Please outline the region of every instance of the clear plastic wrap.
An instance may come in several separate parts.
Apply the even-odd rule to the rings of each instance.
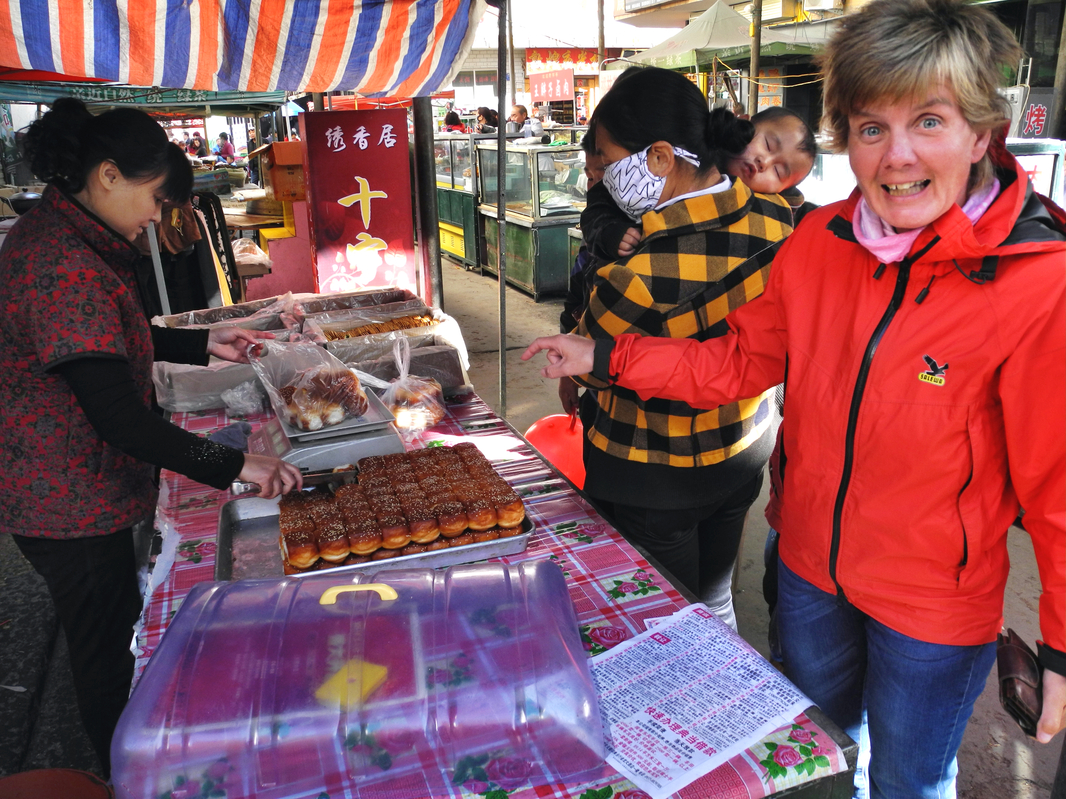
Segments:
[[[399,368],[399,377],[385,391],[382,397],[383,404],[395,415],[397,428],[404,432],[414,433],[423,431],[444,419],[445,411],[442,387],[435,379],[414,376],[409,373],[410,359],[410,344],[405,336],[397,340],[394,346],[394,359]]]
[[[155,363],[153,369],[153,379],[158,404],[166,410],[174,412],[187,412],[222,408],[227,405],[221,396],[224,391],[231,390],[242,384],[257,379],[253,368],[247,364],[237,364],[224,361],[217,361],[205,366],[197,366],[164,362]]]
[[[232,418],[239,418],[252,415],[265,410],[268,405],[269,400],[261,384],[256,380],[252,380],[221,392],[221,398],[224,403],[228,415]]]
[[[266,389],[277,416],[298,430],[312,431],[340,423],[350,417],[364,415],[368,407],[368,400],[355,374],[326,350],[314,344],[269,341],[249,352],[250,363]]]
[[[411,375],[435,380],[446,391],[466,386],[466,378],[459,359],[458,350],[447,344],[423,346],[415,346],[412,341],[409,369]],[[400,377],[400,368],[393,353],[378,358],[348,364],[360,371],[387,381]]]
[[[272,262],[267,253],[257,246],[254,240],[249,238],[239,238],[232,241],[232,248],[235,260],[238,264],[271,267]]]
[[[431,326],[367,335],[328,342],[326,346],[328,350],[346,363],[377,359],[391,352],[394,342],[402,337],[407,337],[412,348],[437,344],[447,344],[457,349],[463,369],[469,369],[469,359],[464,339],[457,321],[440,310],[435,308],[430,312],[436,323]],[[305,330],[313,324],[309,321],[305,326]]]

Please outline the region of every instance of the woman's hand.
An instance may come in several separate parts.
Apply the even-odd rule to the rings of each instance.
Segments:
[[[1045,669],[1043,676],[1043,710],[1037,726],[1037,740],[1042,743],[1049,743],[1054,736],[1066,726],[1066,676]]]
[[[633,254],[641,239],[641,230],[632,226],[625,233],[619,245],[618,252],[618,257],[627,257]]]
[[[248,363],[247,353],[250,346],[257,345],[261,339],[275,339],[275,334],[264,331],[254,331],[236,327],[220,327],[211,330],[208,339],[207,352],[213,356],[236,363]]]
[[[521,360],[528,360],[541,350],[546,351],[548,365],[541,369],[542,376],[551,379],[591,373],[593,368],[595,344],[593,340],[569,334],[561,334],[553,336],[536,338],[521,356]]]
[[[244,466],[238,476],[241,481],[259,485],[258,497],[269,499],[292,490],[302,488],[302,475],[296,466],[276,458],[260,455],[244,454]]]
[[[564,413],[571,414],[577,411],[579,399],[579,386],[571,377],[563,377],[559,382],[558,393]]]

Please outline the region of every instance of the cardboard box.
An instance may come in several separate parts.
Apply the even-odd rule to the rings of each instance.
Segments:
[[[259,155],[261,160],[261,173],[265,178],[266,198],[281,201],[305,200],[305,182],[302,146],[301,142],[276,142],[257,149],[251,153],[250,158]]]

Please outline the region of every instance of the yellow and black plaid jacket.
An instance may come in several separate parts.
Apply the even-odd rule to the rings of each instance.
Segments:
[[[601,268],[594,279],[593,292],[577,332],[591,338],[611,338],[623,333],[704,340],[725,334],[727,314],[763,293],[772,260],[784,238],[792,231],[792,214],[787,203],[778,196],[754,194],[738,179],[728,191],[691,197],[643,216],[644,237],[635,254]],[[747,448],[769,429],[772,392],[711,410],[699,410],[680,402],[656,398],[643,401],[635,392],[616,386],[609,387],[588,375],[579,381],[597,390],[599,411],[588,437],[593,445],[608,454],[631,461],[686,467],[705,466],[721,462]]]

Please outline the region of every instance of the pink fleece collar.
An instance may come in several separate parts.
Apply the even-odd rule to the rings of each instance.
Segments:
[[[902,260],[907,254],[918,237],[925,228],[920,228],[899,233],[881,219],[866,202],[864,197],[860,196],[853,217],[853,230],[858,242],[883,263],[892,263]],[[1000,186],[998,179],[994,178],[990,183],[970,196],[961,208],[973,225],[978,221],[999,194]]]

